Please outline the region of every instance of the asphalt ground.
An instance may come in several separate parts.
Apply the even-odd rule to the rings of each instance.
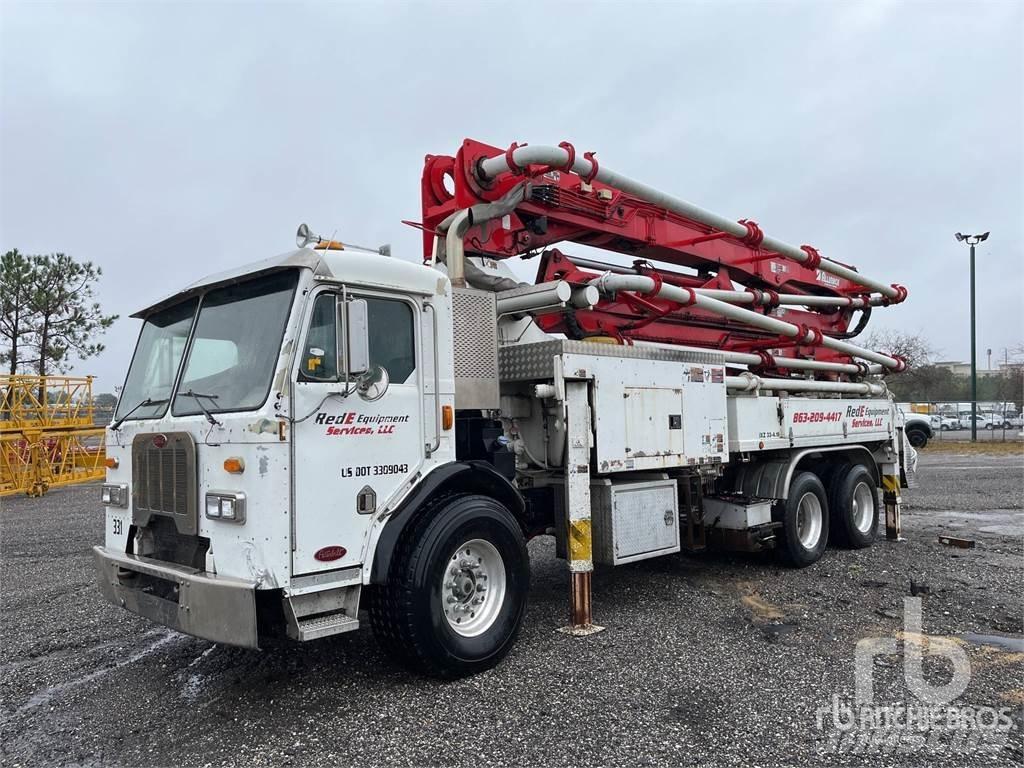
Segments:
[[[568,573],[547,539],[530,543],[533,580],[529,610],[519,642],[500,667],[470,679],[446,683],[413,676],[384,658],[368,629],[315,643],[260,652],[220,646],[171,632],[104,603],[96,590],[89,548],[103,537],[97,485],[54,490],[42,499],[0,499],[0,572],[2,765],[206,766],[371,765],[1021,765],[1024,658],[1022,615],[1024,455],[922,454],[918,488],[904,492],[904,540],[857,551],[829,550],[819,563],[799,572],[776,565],[770,556],[682,555],[596,571],[593,613],[605,632],[577,639],[556,631],[567,619]],[[1005,708],[1014,725],[1011,732],[927,732],[938,740],[918,743],[901,732],[895,744],[845,742],[828,705],[839,711],[854,693],[855,645],[861,638],[902,638],[903,643],[872,660],[875,703],[914,704],[901,661],[922,636],[903,631],[903,601],[912,584],[923,595],[923,633],[945,636],[970,659],[970,683],[953,705]],[[952,665],[926,655],[924,671],[932,685],[952,679]],[[963,550],[938,543],[939,534],[973,539],[976,547]]]

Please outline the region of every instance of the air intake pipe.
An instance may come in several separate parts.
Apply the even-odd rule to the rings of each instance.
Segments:
[[[445,219],[437,228],[438,235],[435,239],[434,262],[446,263],[452,286],[464,287],[467,282],[475,287],[485,290],[498,291],[511,290],[527,284],[504,278],[486,274],[465,260],[463,236],[474,225],[510,214],[525,198],[529,190],[529,184],[524,182],[514,187],[500,199],[491,203],[482,203],[457,211]]]

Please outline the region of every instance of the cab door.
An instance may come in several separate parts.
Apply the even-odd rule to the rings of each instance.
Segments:
[[[404,296],[380,293],[351,293],[326,289],[312,296],[294,379],[294,432],[293,575],[312,573],[362,564],[374,514],[419,470],[425,454],[420,329],[422,325],[417,304]],[[360,373],[346,372],[353,350],[346,351],[346,318],[354,302],[366,302],[352,316],[366,322],[368,361],[355,363],[358,367],[386,371],[388,383],[382,394],[380,381],[360,392]]]

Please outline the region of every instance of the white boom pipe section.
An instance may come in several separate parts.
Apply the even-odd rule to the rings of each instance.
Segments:
[[[572,288],[566,281],[558,280],[535,285],[496,293],[497,313],[504,314],[519,312],[526,312],[554,306],[564,306],[570,299],[572,295]]]
[[[844,382],[834,382],[799,379],[784,379],[762,378],[750,373],[746,373],[739,376],[726,376],[725,381],[727,388],[736,391],[750,391],[763,390],[797,392],[829,392],[833,393],[884,396],[887,390],[885,386],[881,384]]]
[[[652,278],[639,275],[624,275],[607,273],[591,282],[605,295],[611,295],[620,290],[629,290],[657,296],[686,305],[693,305],[719,315],[789,338],[798,338],[801,329],[796,325],[699,294],[691,289],[685,289],[663,283],[655,295],[657,284]],[[825,336],[820,341],[821,345],[850,356],[868,360],[898,371],[905,369],[905,363],[889,356]],[[807,336],[797,339],[802,343],[810,343],[815,341],[814,333],[808,332]]]
[[[690,219],[741,238],[748,236],[748,230],[744,225],[716,214],[613,171],[599,164],[595,178],[604,183]],[[543,164],[563,168],[570,159],[568,151],[560,147],[527,144],[512,151],[512,161],[517,168],[533,164]],[[830,260],[822,259],[819,269],[875,291],[891,299],[900,294],[894,287],[866,277],[851,269]],[[775,251],[801,264],[812,258],[805,251],[766,235],[761,244],[766,250]],[[479,162],[479,171],[487,180],[516,169],[510,168],[505,153]],[[594,172],[593,162],[577,155],[571,170],[585,178]]]
[[[778,356],[774,358],[775,367],[782,369],[843,373],[853,375],[862,375],[866,372],[856,364],[836,363]],[[632,346],[698,353],[712,353],[719,355],[729,363],[748,365],[759,365],[763,362],[758,355],[749,353],[643,341],[634,341]],[[866,374],[881,374],[885,368],[879,364],[868,364]]]
[[[872,296],[868,301],[846,297],[836,297],[794,294],[778,294],[778,305],[800,305],[810,307],[834,307],[838,308],[847,307],[855,309],[880,305],[885,301],[884,297]],[[744,291],[695,288],[696,293],[730,303],[737,304],[765,304],[767,301],[758,301],[754,294]]]
[[[885,297],[873,295],[867,299],[836,296],[824,296],[777,293],[778,305],[798,305],[812,307],[847,307],[860,310],[866,306],[878,306],[886,301]],[[763,291],[763,298],[760,302],[752,292],[715,289],[695,288],[696,292],[727,302],[737,304],[752,304],[765,305],[769,296]],[[609,271],[618,274],[637,275],[642,273],[630,267],[609,264],[572,255],[568,260],[575,265],[585,268]]]

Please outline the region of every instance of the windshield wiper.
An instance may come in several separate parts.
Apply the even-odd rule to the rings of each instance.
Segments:
[[[220,396],[214,395],[197,393],[190,389],[187,391],[179,394],[179,396],[185,396],[192,397],[195,401],[207,420],[213,425],[220,427],[221,423],[215,419],[207,408],[203,404],[200,398],[205,398],[215,401]]]
[[[122,423],[139,409],[145,406],[161,405],[167,403],[168,399],[153,400],[147,397],[132,408],[124,415],[111,424],[109,428],[117,431]]]

